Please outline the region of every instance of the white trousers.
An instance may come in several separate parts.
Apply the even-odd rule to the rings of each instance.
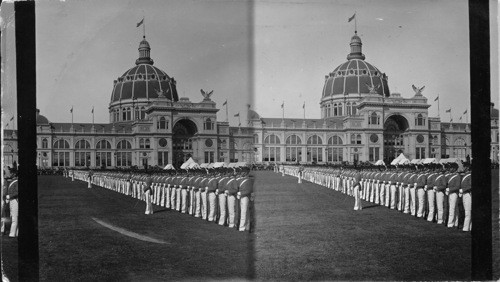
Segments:
[[[405,185],[404,192],[405,193],[404,198],[404,213],[410,213],[410,185]]]
[[[444,211],[444,201],[445,195],[444,191],[437,191],[436,194],[436,202],[438,218],[437,221],[438,224],[442,224],[443,223]]]
[[[434,218],[435,214],[435,192],[432,188],[428,190],[427,191],[428,212],[427,221],[432,222]]]
[[[362,210],[362,205],[360,197],[360,186],[358,185],[356,185],[353,190],[355,201],[354,210]]]
[[[409,185],[410,187],[409,192],[410,190],[410,211],[412,216],[415,216],[416,214],[416,189],[414,185]]]
[[[249,197],[242,197],[240,200],[240,218],[239,231],[242,231],[249,230],[250,224],[250,216],[249,207],[250,201]]]
[[[207,213],[208,209],[207,202],[207,194],[206,190],[203,190],[203,192],[201,192],[201,213],[202,219],[206,220],[207,218]]]
[[[236,196],[234,195],[228,195],[227,200],[228,210],[229,216],[228,220],[230,229],[231,228],[234,228],[235,224],[236,205]]]
[[[181,211],[182,213],[186,213],[187,212],[188,204],[188,193],[187,189],[180,189],[181,191]]]
[[[391,184],[390,187],[390,195],[391,193],[390,200],[390,209],[395,209],[396,207],[396,199],[397,189],[395,184]]]
[[[145,214],[153,214],[153,207],[151,199],[152,198],[151,194],[151,190],[149,190],[145,192],[144,195],[146,203],[146,209]]]
[[[209,210],[208,221],[212,222],[213,221],[217,218],[214,217],[216,217],[215,213],[216,207],[216,196],[214,192],[210,192],[209,194],[208,192],[208,197],[210,209]]]
[[[458,227],[458,193],[450,193],[448,198],[449,200],[449,211],[448,222],[447,226],[451,228],[452,227]]]
[[[471,193],[464,193],[462,197],[463,201],[463,204],[465,212],[465,216],[463,228],[462,230],[465,231],[470,231],[472,226],[471,215],[471,210],[472,204]]]
[[[425,190],[422,188],[418,188],[417,191],[418,206],[417,217],[423,217],[424,215],[425,209],[424,211],[425,203]]]
[[[12,221],[9,236],[12,237],[17,237],[18,235],[18,216],[19,210],[18,199],[14,199],[9,201],[10,210]]]
[[[219,220],[218,224],[220,225],[224,225],[226,220],[226,200],[227,202],[226,195],[223,193],[222,193],[218,195],[219,201]]]
[[[201,217],[201,193],[199,189],[195,189],[197,190],[195,193],[195,207],[194,216],[197,217]]]

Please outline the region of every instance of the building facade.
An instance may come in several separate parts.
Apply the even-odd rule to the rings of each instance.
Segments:
[[[442,122],[439,117],[429,117],[429,101],[423,94],[423,87],[413,86],[414,92],[407,97],[389,91],[388,76],[376,67],[365,60],[360,37],[355,34],[351,39],[347,61],[341,64],[326,76],[320,102],[321,119],[280,118],[264,118],[248,107],[247,126],[230,127],[228,122],[217,120],[218,105],[210,98],[212,92],[202,91],[199,102],[192,102],[188,98],[178,97],[175,79],[156,67],[150,55],[151,48],[145,37],[139,44],[139,56],[134,66],[126,71],[114,81],[109,107],[109,123],[65,123],[51,122],[37,111],[37,165],[42,168],[75,167],[140,167],[173,165],[177,167],[191,157],[199,163],[246,161],[252,163],[306,163],[375,162],[382,159],[387,163],[402,153],[410,159],[437,158],[459,158],[464,160],[471,155],[471,135],[469,123]],[[17,139],[15,130],[4,130],[4,164],[13,164],[17,159]],[[491,106],[491,161],[499,163],[498,110]]]
[[[253,135],[255,162],[295,162],[306,163],[375,162],[383,159],[387,164],[402,153],[409,159],[440,158],[459,158],[464,160],[471,155],[471,139],[470,124],[441,122],[440,117],[429,117],[428,110],[430,106],[427,98],[423,94],[423,87],[412,86],[415,92],[409,97],[404,97],[399,93],[393,93],[389,91],[388,76],[376,67],[365,60],[360,37],[356,34],[351,38],[350,52],[347,56],[347,61],[341,64],[326,76],[320,103],[321,119],[267,118],[259,116],[256,112],[249,110],[248,126]],[[498,162],[498,110],[492,108],[492,160]]]
[[[158,166],[162,167],[172,163],[176,168],[191,157],[198,163],[250,161],[252,152],[251,135],[239,127],[229,127],[229,123],[216,120],[218,109],[210,97],[213,93],[202,91],[199,102],[193,102],[186,98],[178,97],[175,79],[153,65],[154,61],[150,57],[150,46],[144,37],[139,46],[139,57],[136,61],[135,65],[114,81],[109,108],[110,123],[65,123],[51,122],[37,111],[37,131],[38,167],[129,167],[133,166],[142,167]]]

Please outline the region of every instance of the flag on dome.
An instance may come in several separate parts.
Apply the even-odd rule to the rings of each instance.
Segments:
[[[235,117],[239,117],[240,114],[238,113],[233,116]]]
[[[91,113],[94,113],[94,107],[92,107],[92,109]]]
[[[305,109],[305,101],[303,104],[303,109]]]
[[[138,22],[136,27],[138,27],[142,25],[144,21],[144,17],[139,23]]]
[[[281,105],[281,108],[284,108],[284,101]]]
[[[350,22],[355,18],[356,14],[355,12],[352,17],[351,15],[351,17],[348,19],[348,22]]]
[[[224,103],[222,104],[224,107],[227,103],[227,98]]]
[[[447,110],[444,112],[448,112],[446,113],[451,112],[451,108]]]
[[[70,110],[70,113],[73,113],[73,106]]]
[[[439,96],[437,96],[434,100],[434,101],[438,101],[439,100]]]
[[[10,120],[11,122],[14,118],[14,117],[13,115]]]
[[[463,115],[467,114],[467,109],[466,109],[463,114],[465,114]]]

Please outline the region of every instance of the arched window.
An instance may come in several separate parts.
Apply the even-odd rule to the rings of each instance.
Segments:
[[[352,103],[348,102],[346,104],[346,115],[349,116],[350,116],[352,112],[351,109],[351,104]]]
[[[287,146],[285,151],[286,159],[287,162],[294,162],[301,161],[302,150],[302,146],[296,146],[301,144],[301,140],[299,136],[295,135],[291,135],[287,137],[286,142]]]
[[[448,137],[445,137],[445,144],[446,146],[450,146],[450,141]]]
[[[343,143],[342,139],[338,136],[333,136],[328,139],[328,145],[342,145]]]
[[[60,140],[55,141],[53,148],[56,149],[69,149],[70,147],[68,141],[62,139],[58,139]]]
[[[259,136],[256,134],[253,135],[253,140],[254,144],[260,143],[259,142]]]
[[[79,140],[75,145],[75,149],[90,149],[90,143],[88,141],[84,140]]]
[[[132,110],[129,106],[126,110],[126,120],[131,120],[132,118],[131,119],[132,111]]]
[[[342,116],[342,103],[338,103],[337,106],[337,114],[338,116]]]
[[[455,146],[466,146],[466,143],[464,139],[462,138],[457,138],[454,143]]]
[[[135,118],[136,120],[139,119],[140,115],[140,110],[138,106],[136,106],[135,109]]]
[[[96,145],[96,149],[111,149],[111,145],[109,141],[105,140],[100,140]]]
[[[361,139],[361,135],[359,134],[351,134],[351,144],[357,145],[362,144]]]
[[[327,107],[327,117],[331,117],[332,116],[331,109],[331,104],[328,104]]]
[[[338,114],[338,107],[336,103],[334,104],[333,105],[333,116],[337,116]]]
[[[168,129],[168,124],[165,117],[160,117],[158,123],[157,128],[160,129]]]
[[[280,140],[279,137],[273,134],[270,135],[265,138],[265,143],[268,144],[280,144]]]
[[[121,141],[117,143],[117,149],[121,149],[124,150],[122,149],[128,150],[132,149],[131,143],[129,141],[125,140],[121,140]]]
[[[140,119],[143,120],[145,119],[146,115],[145,107],[142,107],[140,113]]]
[[[330,162],[342,162],[343,160],[343,145],[342,147],[343,142],[341,138],[338,136],[333,136],[328,139],[327,157],[327,161]]]
[[[48,141],[45,137],[43,140],[42,138],[42,148],[44,149],[48,148]]]
[[[369,120],[369,124],[378,125],[380,123],[380,119],[378,115],[376,115],[378,114],[374,112],[370,115]]]
[[[301,140],[299,136],[296,135],[293,135],[289,136],[286,140],[286,144],[289,145],[296,145],[301,144]]]
[[[415,120],[415,124],[418,126],[424,126],[425,124],[425,120],[422,114],[418,114]]]
[[[150,139],[146,139],[145,142],[145,148],[150,148]]]
[[[319,162],[323,162],[322,156],[323,150],[323,148],[319,146],[313,146],[316,145],[322,145],[322,140],[318,135],[314,135],[309,137],[307,141],[307,145],[314,145],[312,146],[308,146],[307,149],[307,161],[315,163]]]
[[[214,122],[209,118],[208,117],[205,121],[204,125],[204,129],[207,130],[212,130],[216,129],[214,127]]]
[[[356,104],[354,101],[351,105],[351,111],[352,115],[357,115],[357,111]]]
[[[317,135],[313,135],[308,138],[307,143],[309,145],[321,145],[322,143],[322,139]]]

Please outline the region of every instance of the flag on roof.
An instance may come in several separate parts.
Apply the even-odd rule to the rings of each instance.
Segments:
[[[448,112],[446,113],[451,112],[451,108],[447,110],[444,112]]]
[[[354,13],[350,18],[349,16],[348,22],[351,22],[354,18],[355,20],[356,13]]]
[[[439,100],[439,96],[437,96],[434,100],[434,101],[438,101]]]
[[[222,104],[224,107],[227,103],[227,98],[224,103]]]
[[[238,113],[233,116],[235,117],[239,117],[240,114]]]
[[[138,22],[136,27],[138,27],[142,25],[144,21],[144,17],[139,23]]]

